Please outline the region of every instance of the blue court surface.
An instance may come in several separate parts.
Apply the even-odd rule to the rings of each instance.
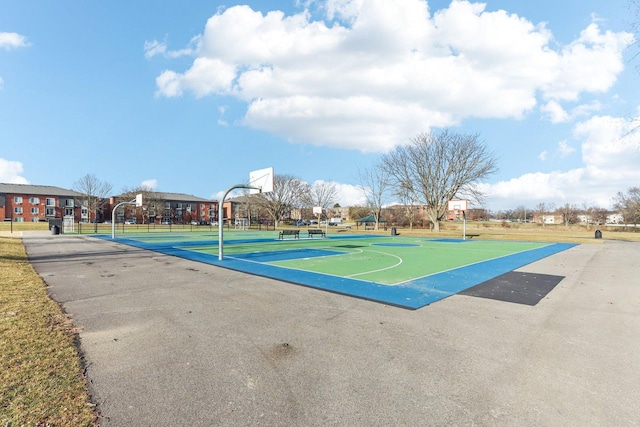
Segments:
[[[147,235],[117,237],[115,241],[131,246],[277,280],[409,309],[418,309],[541,259],[571,248],[574,244],[560,243],[497,242],[453,239],[440,239],[351,235],[322,238],[279,240],[271,235],[247,235],[245,239],[235,238],[224,242],[225,254],[223,261],[218,259],[216,235],[196,239],[187,235]],[[389,281],[377,280],[370,266],[367,273],[345,274],[339,267],[340,261],[353,257],[342,264],[351,267],[367,263],[383,263],[392,260],[395,264],[378,268],[387,274],[394,269],[408,269],[417,272],[405,280]],[[512,243],[520,248],[512,252],[490,254],[491,246],[504,248]],[[430,264],[424,258],[416,258],[411,251],[424,250],[431,250]],[[313,271],[319,264],[324,263],[324,271]],[[98,234],[97,238],[111,240],[110,236]],[[467,255],[457,255],[463,247]],[[485,251],[481,257],[473,255]],[[364,254],[369,258],[364,262]],[[450,264],[453,258],[457,263]]]

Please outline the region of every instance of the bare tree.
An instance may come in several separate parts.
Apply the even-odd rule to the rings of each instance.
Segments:
[[[349,214],[350,218],[352,218],[359,219],[365,217],[369,214],[370,210],[367,207],[363,206],[355,205],[357,206],[353,206],[349,207]]]
[[[478,203],[482,203],[484,196],[478,185],[480,181],[497,171],[495,156],[481,143],[477,134],[471,135],[458,134],[446,130],[438,134],[424,133],[412,139],[409,144],[400,146],[384,156],[382,162],[394,185],[405,189],[424,205],[427,217],[432,222],[435,231],[440,231],[440,222],[447,212],[448,202],[456,197],[466,198]]]
[[[614,208],[620,211],[624,218],[624,222],[627,224],[636,224],[640,222],[640,187],[630,187],[626,193],[618,192],[614,198]]]
[[[415,219],[416,209],[415,211],[416,206],[415,205],[416,201],[411,191],[403,187],[399,187],[399,188],[395,193],[398,197],[403,206],[405,217],[409,224],[409,229],[412,230]]]
[[[143,210],[142,208],[143,223],[148,222],[155,221],[155,219],[158,215],[162,217],[165,210],[165,196],[163,193],[154,191],[152,188],[144,185],[133,187],[124,187],[120,196],[124,201],[133,200],[138,194],[142,194],[143,198]]]
[[[598,225],[605,224],[606,222],[608,212],[606,209],[598,207],[594,207],[591,211],[591,219],[593,223]]]
[[[608,212],[606,209],[595,206],[590,204],[586,202],[583,202],[583,211],[586,217],[586,228],[588,231],[591,227],[591,225],[596,225],[605,224]]]
[[[290,175],[280,175],[276,174],[274,177],[274,187],[272,192],[255,194],[256,203],[268,213],[273,219],[275,228],[280,220],[290,215],[291,210],[300,207],[304,199],[305,195],[309,193],[309,185],[300,179]]]
[[[321,207],[325,212],[334,205],[337,199],[337,190],[335,184],[333,183],[321,181],[317,181],[308,187],[308,192],[303,197],[303,204],[307,207],[312,207],[317,206]]]
[[[545,216],[547,213],[547,208],[545,202],[541,202],[537,204],[536,210],[539,215],[541,223],[544,228],[545,225]]]
[[[516,217],[515,220],[520,221],[520,220],[526,223],[530,212],[524,205],[520,205],[516,207],[515,212]]]
[[[565,205],[560,207],[558,210],[562,217],[563,224],[566,226],[573,224],[577,222],[578,209],[575,205],[571,205],[567,202]]]
[[[83,194],[82,201],[82,205],[88,209],[89,217],[90,221],[92,212],[93,214],[93,219],[97,221],[98,219],[98,212],[107,201],[113,186],[110,183],[99,180],[94,174],[87,174],[73,184],[73,190]]]
[[[359,171],[359,188],[362,192],[365,198],[365,202],[375,220],[375,230],[379,230],[379,224],[383,205],[386,201],[387,194],[390,181],[389,176],[389,171],[381,163]]]

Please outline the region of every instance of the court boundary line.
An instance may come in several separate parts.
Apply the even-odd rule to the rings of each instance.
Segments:
[[[98,238],[189,260],[208,264],[256,276],[264,277],[311,288],[413,310],[426,306],[490,279],[578,245],[569,243],[553,243],[540,247],[455,269],[444,273],[442,272],[394,286],[340,276],[332,276],[327,274],[287,268],[258,262],[248,263],[244,260],[230,259],[218,260],[218,256],[178,248],[180,242],[168,242],[163,244],[144,242],[126,238],[113,238],[96,234],[92,238]],[[291,272],[298,273],[292,276]]]

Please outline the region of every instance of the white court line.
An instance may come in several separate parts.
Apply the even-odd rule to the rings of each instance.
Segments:
[[[371,250],[367,250],[367,252],[370,252],[377,253],[392,257],[392,258],[396,258],[400,261],[394,265],[387,267],[379,269],[367,271],[345,276],[346,277],[354,277],[367,274],[383,271],[391,269],[396,267],[402,264],[403,263],[403,259],[395,255],[383,252]],[[365,252],[364,250],[361,252]]]
[[[399,285],[410,282],[416,280],[435,275],[448,272],[482,263],[484,262],[496,260],[502,258],[539,249],[552,245],[552,242],[539,247],[527,249],[520,251],[508,254],[503,255],[496,257],[459,266],[429,274],[411,279],[399,282],[393,285]]]

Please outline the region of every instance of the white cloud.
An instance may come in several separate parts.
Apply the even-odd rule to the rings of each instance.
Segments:
[[[548,153],[546,150],[542,152],[538,155],[539,160],[546,161],[548,157]]]
[[[574,102],[584,93],[600,93],[610,88],[623,68],[622,50],[634,41],[630,33],[603,31],[595,22],[586,27],[574,42],[557,47],[550,29],[505,11],[487,12],[483,3],[454,0],[448,7],[431,14],[425,0],[327,0],[323,2],[327,22],[313,19],[308,11],[288,16],[278,10],[263,14],[246,6],[235,6],[218,12],[208,20],[203,34],[197,40],[197,57],[190,68],[183,72],[166,70],[156,78],[158,96],[175,97],[190,91],[197,96],[218,95],[233,96],[248,103],[243,124],[272,133],[288,141],[369,151],[383,152],[430,128],[456,125],[465,118],[520,118],[535,110],[540,95],[547,101],[540,111],[556,123],[574,118],[559,103],[569,101]],[[149,45],[148,52],[167,51],[157,43]]]
[[[365,201],[365,198],[361,190],[356,185],[333,182],[335,186],[337,194],[337,202],[343,207],[353,206],[360,205],[364,205]]]
[[[17,161],[12,161],[0,158],[0,182],[6,183],[21,184],[27,184],[30,182],[25,178],[22,175],[24,171],[22,163]]]
[[[579,105],[574,108],[569,112],[564,109],[559,102],[552,100],[540,106],[540,111],[553,123],[563,123],[572,121],[580,117],[587,116],[602,109],[601,103],[597,101],[593,101],[592,103]]]
[[[155,56],[160,55],[166,58],[178,58],[184,56],[193,56],[196,52],[200,37],[197,36],[192,38],[189,44],[186,48],[178,50],[168,50],[166,40],[161,42],[156,40],[150,41],[145,41],[144,46],[145,58],[150,59]]]
[[[624,68],[622,53],[625,48],[633,43],[633,36],[629,33],[616,33],[609,31],[602,32],[596,23],[592,23],[586,29],[582,31],[579,38],[563,48],[557,59],[556,69],[557,77],[547,82],[544,87],[545,97],[560,100],[577,100],[581,92],[601,93],[606,91],[615,83],[617,76]]]
[[[575,152],[575,149],[569,145],[570,144],[566,141],[560,141],[558,144],[557,153],[559,157],[563,158],[569,155],[574,152]]]
[[[199,97],[214,93],[225,93],[230,91],[232,83],[235,77],[235,67],[225,63],[217,59],[212,59],[204,57],[199,57],[194,62],[191,68],[183,74],[179,74],[172,71],[164,71],[156,80],[158,87],[157,95],[163,95],[167,97],[181,96],[184,89],[191,90]]]
[[[545,113],[549,118],[552,123],[561,123],[570,121],[570,116],[557,101],[552,100],[545,104],[540,107],[541,112]]]
[[[624,192],[631,186],[637,186],[640,179],[640,133],[633,131],[640,120],[640,116],[631,120],[607,116],[597,116],[574,125],[573,137],[581,143],[582,167],[564,171],[556,171],[549,173],[529,173],[513,179],[483,186],[489,197],[488,204],[493,209],[512,209],[522,204],[532,208],[539,202],[554,203],[557,207],[567,203],[580,206],[583,202],[609,209],[613,195],[620,191]],[[564,141],[558,145],[560,153],[569,153],[574,150]]]
[[[156,85],[158,86],[158,90],[156,92],[156,96],[176,97],[182,95],[182,89],[180,85],[180,78],[178,74],[172,71],[166,70],[161,75],[156,78]]]
[[[156,39],[150,42],[146,40],[144,44],[145,58],[149,59],[157,55],[163,55],[166,53],[167,47],[165,42],[159,42]]]
[[[158,183],[157,179],[150,179],[142,181],[141,186],[142,187],[154,190],[157,188]]]
[[[0,32],[0,49],[10,50],[14,48],[27,47],[31,45],[24,36],[14,32]],[[0,76],[0,90],[3,90],[4,80]]]
[[[0,32],[0,48],[3,48],[7,50],[14,48],[22,47],[26,47],[30,46],[30,44],[25,37],[17,33],[13,32]]]

